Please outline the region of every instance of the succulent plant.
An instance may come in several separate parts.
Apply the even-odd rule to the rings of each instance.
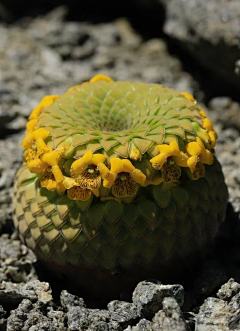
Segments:
[[[228,195],[220,165],[215,156],[214,151],[217,135],[211,122],[191,94],[174,91],[159,84],[150,84],[138,82],[114,81],[104,75],[97,75],[88,82],[73,87],[61,96],[46,96],[33,111],[26,126],[26,135],[22,143],[24,150],[24,161],[16,176],[14,195],[14,223],[23,241],[52,269],[59,270],[69,276],[73,274],[73,278],[85,287],[100,292],[113,285],[119,289],[124,278],[133,283],[149,275],[159,275],[173,265],[197,256],[216,235],[220,224],[224,220]],[[121,271],[123,276],[112,276]]]

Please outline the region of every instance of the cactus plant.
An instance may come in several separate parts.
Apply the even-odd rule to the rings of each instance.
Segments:
[[[33,111],[26,126],[26,134],[22,144],[24,148],[24,161],[16,176],[14,195],[14,223],[22,239],[50,268],[59,270],[69,276],[73,270],[73,278],[85,287],[101,292],[112,284],[119,289],[124,278],[135,282],[149,275],[159,275],[170,266],[186,260],[202,251],[208,243],[212,242],[225,215],[228,194],[219,162],[214,154],[214,148],[217,137],[214,127],[191,94],[174,91],[159,84],[150,84],[138,82],[114,81],[104,75],[97,75],[88,82],[73,87],[61,96],[46,96]],[[121,271],[123,278],[112,275]]]

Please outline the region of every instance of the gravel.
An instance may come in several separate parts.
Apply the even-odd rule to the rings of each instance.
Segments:
[[[160,39],[145,40],[132,29],[128,21],[121,19],[113,22],[97,24],[65,21],[66,11],[62,6],[44,16],[33,19],[27,18],[10,25],[0,24],[0,201],[0,330],[21,331],[56,331],[155,331],[194,331],[226,331],[239,329],[240,275],[239,267],[240,257],[239,249],[240,227],[240,174],[239,170],[240,150],[240,103],[229,96],[220,94],[201,107],[206,109],[216,128],[219,136],[216,152],[222,166],[229,192],[229,204],[225,223],[220,232],[216,245],[204,262],[185,276],[182,285],[163,284],[158,280],[147,280],[137,284],[131,300],[113,300],[103,307],[99,302],[94,302],[91,307],[82,298],[67,292],[65,284],[47,276],[38,264],[36,257],[29,249],[20,242],[13,229],[11,210],[12,187],[15,173],[22,160],[22,149],[18,146],[23,137],[27,119],[32,109],[45,94],[61,94],[72,85],[81,83],[99,72],[108,75],[114,79],[137,80],[164,84],[180,91],[187,91],[201,97],[199,101],[204,101],[204,95],[195,79],[182,69],[181,60],[169,54],[167,41]],[[225,46],[231,54],[232,46],[224,39]],[[231,76],[227,64],[223,75]],[[132,296],[128,292],[127,299]]]

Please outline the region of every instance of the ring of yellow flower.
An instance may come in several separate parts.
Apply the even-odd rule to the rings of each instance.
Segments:
[[[186,150],[187,154],[181,151],[176,141],[171,142],[169,145],[165,144],[159,145],[157,147],[160,153],[156,156],[151,159],[152,166],[157,170],[161,170],[168,158],[171,157],[174,163],[180,167],[188,167],[193,174],[198,162],[209,165],[213,164],[214,158],[212,153],[210,150],[206,149],[202,141],[199,137],[196,137],[196,142],[191,142],[186,145]],[[203,171],[200,172],[203,173]]]
[[[126,159],[112,158],[110,161],[111,168],[109,169],[104,163],[107,157],[101,154],[93,154],[90,150],[85,153],[81,159],[74,161],[71,167],[70,171],[72,177],[76,180],[80,187],[76,193],[80,193],[80,189],[86,189],[92,191],[95,195],[99,195],[98,189],[100,188],[101,184],[101,179],[103,179],[103,187],[110,189],[112,187],[117,184],[117,178],[118,174],[125,173],[130,174],[130,178],[127,176],[125,176],[124,180],[133,181],[138,184],[143,185],[146,179],[146,177],[140,170],[135,168],[130,161]],[[97,176],[94,174],[95,170],[100,173]],[[92,173],[92,178],[88,173],[88,172]],[[92,168],[95,165],[96,169]],[[112,189],[116,192],[115,188]],[[95,180],[93,182],[93,176]]]

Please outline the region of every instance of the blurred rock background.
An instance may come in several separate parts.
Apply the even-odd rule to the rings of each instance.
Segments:
[[[33,1],[1,0],[0,5],[0,235],[0,330],[65,330],[111,331],[172,330],[225,330],[240,329],[239,299],[240,265],[239,241],[240,237],[240,169],[240,0],[212,0],[208,1],[194,0],[129,0],[115,1],[99,0],[77,1],[37,0]],[[66,292],[67,284],[59,284],[56,279],[50,279],[36,261],[36,257],[19,241],[12,227],[11,203],[14,175],[22,160],[22,150],[19,145],[23,137],[26,121],[33,107],[47,94],[61,94],[71,86],[89,79],[97,73],[102,73],[119,80],[138,80],[163,84],[178,90],[193,93],[214,123],[219,135],[216,151],[222,165],[230,195],[226,219],[215,247],[204,262],[185,277],[185,297],[181,285],[161,286],[157,283],[139,284],[133,295],[133,303],[118,301],[110,302],[105,310],[87,308],[83,300]],[[100,309],[101,301],[87,303]],[[53,291],[53,298],[49,285],[38,280],[49,281]],[[225,285],[216,296],[219,289],[224,282]],[[236,280],[227,281],[233,276]],[[131,302],[131,293],[127,297]]]

